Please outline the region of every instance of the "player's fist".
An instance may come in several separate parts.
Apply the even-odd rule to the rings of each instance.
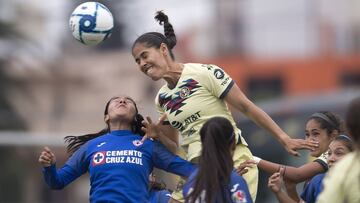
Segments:
[[[44,147],[44,149],[41,153],[39,157],[39,160],[38,160],[40,164],[42,164],[43,167],[46,167],[51,166],[51,165],[56,163],[56,158],[54,154],[48,147]]]

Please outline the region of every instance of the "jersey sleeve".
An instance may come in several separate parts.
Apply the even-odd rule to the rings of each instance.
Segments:
[[[87,171],[88,165],[89,162],[86,162],[85,159],[86,148],[85,144],[76,151],[69,159],[63,167],[57,170],[56,169],[56,165],[54,164],[48,167],[44,167],[43,170],[43,176],[48,186],[52,189],[61,189],[63,188]]]
[[[215,65],[202,65],[201,74],[199,74],[200,79],[203,86],[207,88],[212,94],[221,99],[223,99],[227,94],[230,90],[233,85],[234,85],[234,81],[232,79],[224,70],[219,67]]]
[[[327,157],[328,159],[327,154],[327,152],[326,152],[322,154],[313,161],[316,162],[320,164],[324,169],[326,171],[328,170]]]
[[[163,108],[162,108],[160,103],[159,101],[159,97],[160,97],[158,93],[155,99],[155,103],[156,109],[160,116],[164,114],[165,112]],[[168,119],[166,117],[163,123],[163,125],[170,125],[170,123]]]
[[[153,158],[154,166],[158,168],[162,169],[168,172],[176,174],[181,176],[188,177],[195,168],[195,166],[191,163],[170,152],[164,145],[157,141],[154,141],[153,156]]]
[[[318,182],[315,182],[315,179],[312,179],[305,187],[301,195],[301,199],[308,203],[315,202],[316,198],[315,193],[316,195],[316,187],[320,187],[316,184],[318,184]]]

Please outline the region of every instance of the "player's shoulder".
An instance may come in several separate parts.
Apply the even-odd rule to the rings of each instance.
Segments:
[[[215,69],[219,69],[220,67],[216,65],[212,64],[198,63],[186,63],[185,65],[184,63],[184,67],[186,71],[205,71],[203,72],[211,71]]]
[[[108,136],[105,136],[109,134],[110,133],[106,133],[90,140],[86,143],[88,146],[96,145],[98,143],[103,141],[107,139]]]

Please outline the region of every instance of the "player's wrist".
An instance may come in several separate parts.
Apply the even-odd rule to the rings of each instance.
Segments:
[[[257,166],[259,163],[262,159],[256,156],[253,156],[253,159]]]

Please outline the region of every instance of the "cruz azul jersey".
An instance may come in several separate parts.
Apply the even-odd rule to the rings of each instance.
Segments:
[[[53,189],[61,189],[84,173],[89,172],[91,189],[90,190],[90,202],[118,202],[137,203],[139,202],[146,203],[150,200],[148,188],[149,180],[149,175],[155,167],[186,177],[189,176],[194,169],[193,165],[168,151],[163,145],[156,141],[148,140],[141,142],[142,137],[138,135],[134,135],[131,131],[125,130],[117,130],[89,141],[83,145],[73,154],[62,168],[57,171],[55,165],[43,168],[43,172],[46,183]]]
[[[242,176],[240,176],[234,171],[232,171],[229,184],[225,188],[224,192],[227,192],[228,195],[225,195],[226,201],[228,203],[251,203],[253,202],[251,196],[249,192],[248,186],[245,180]],[[193,190],[193,186],[195,182],[197,173],[199,171],[195,170],[190,176],[188,180],[185,184],[183,188],[183,193],[184,197],[185,197],[190,194]],[[203,191],[199,199],[196,200],[195,203],[205,203],[205,191]],[[220,196],[216,196],[216,201],[214,202],[223,202],[221,197]]]
[[[200,155],[201,145],[199,133],[201,127],[210,117],[221,116],[227,118],[233,125],[237,135],[237,139],[241,138],[241,142],[245,145],[247,145],[245,141],[241,136],[241,131],[237,128],[232,116],[224,100],[223,99],[234,84],[234,82],[219,66],[191,63],[184,64],[184,68],[178,82],[172,90],[166,84],[160,89],[155,100],[158,111],[161,114],[166,113],[168,121],[174,128],[178,129],[182,137],[182,145],[187,155],[187,160],[190,160]]]

